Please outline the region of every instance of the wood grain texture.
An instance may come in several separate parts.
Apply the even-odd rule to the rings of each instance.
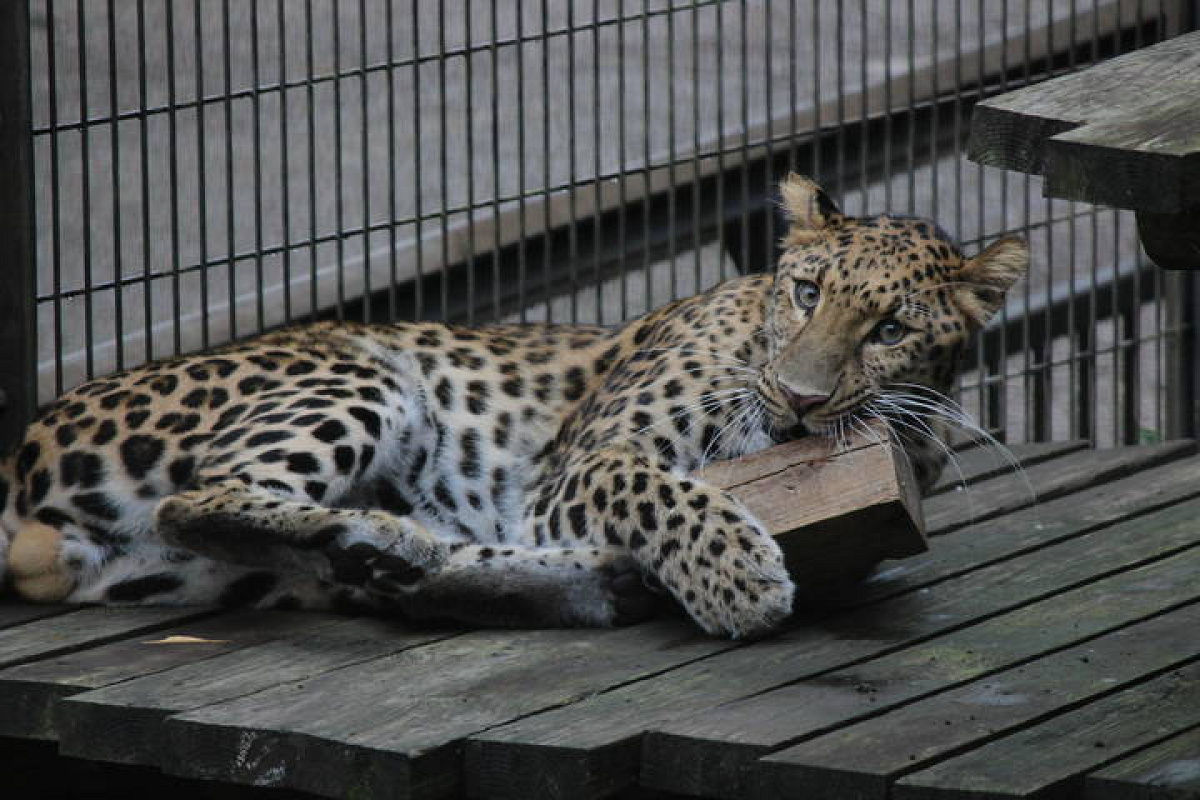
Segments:
[[[201,608],[152,608],[86,607],[68,613],[38,620],[0,631],[0,667],[8,667],[109,642],[124,637],[161,629],[210,615],[214,612]]]
[[[54,604],[37,604],[18,601],[6,596],[0,603],[0,629],[11,627],[35,620],[59,615],[79,609],[75,606]]]
[[[1023,797],[1077,788],[1085,773],[1162,740],[1200,725],[1200,664],[1195,662],[1006,736],[937,765],[900,779],[895,785],[892,795],[897,800],[968,798],[978,800]]]
[[[998,448],[991,446],[977,446],[956,454],[956,465],[947,465],[940,479],[930,494],[937,494],[964,489],[964,486],[990,478],[1012,473],[1015,468],[1009,457]],[[1012,446],[1009,450],[1013,459],[1025,469],[1034,465],[1088,448],[1087,441],[1076,441],[1031,443]]]
[[[467,742],[467,787],[476,797],[553,798],[599,797],[637,781],[642,732],[737,699],[925,639],[983,616],[1013,608],[1038,597],[1106,573],[1115,567],[1107,552],[1083,533],[1199,492],[1200,460],[1193,459],[1153,471],[1148,481],[1131,478],[939,538],[931,552],[899,563],[885,578],[865,586],[860,601],[871,605],[833,617],[812,614],[797,620],[789,632],[770,640],[716,656],[653,678],[476,735]],[[1126,561],[1179,545],[1177,539],[1146,543],[1150,549],[1126,552]],[[1186,529],[1172,534],[1186,542],[1191,534]]]
[[[651,788],[710,797],[742,797],[742,769],[770,751],[887,708],[926,695],[1146,617],[1200,597],[1200,589],[1189,576],[1200,568],[1200,549],[1193,549],[1164,568],[1137,570],[1102,579],[847,669],[841,669],[666,725],[648,734],[643,749],[642,783]],[[1150,547],[1113,554],[1112,568],[1127,567],[1146,557],[1191,543],[1200,544],[1194,521],[1200,513],[1200,501],[1129,522],[1110,533],[1115,537],[1140,541]],[[1170,651],[1191,652],[1172,645]]]
[[[772,754],[756,763],[747,777],[748,797],[762,798],[793,794],[803,787],[803,795],[818,800],[851,796],[865,800],[887,797],[892,783],[905,775],[1038,722],[1045,717],[1087,703],[1193,659],[1198,646],[1178,646],[1200,620],[1200,606],[1193,604],[1019,666],[1006,670]],[[1194,568],[1194,555],[1171,558],[1122,576],[1128,586],[1128,578],[1152,574],[1156,577]]]
[[[8,713],[0,715],[0,735],[42,739],[57,738],[56,712],[59,701],[73,694],[134,679],[184,665],[208,660],[221,655],[304,630],[312,631],[337,619],[331,616],[265,611],[238,611],[147,634],[135,636],[0,671],[0,696]],[[155,642],[171,635],[191,636],[203,641],[182,644],[160,644]],[[108,742],[104,736],[97,742]]]
[[[413,632],[394,622],[372,619],[352,619],[324,625],[204,660],[65,698],[58,704],[56,716],[61,752],[77,757],[131,764],[153,764],[171,760],[173,753],[163,737],[163,721],[171,714],[259,692],[284,683],[303,680],[357,663],[386,656],[445,638],[449,632]]]
[[[684,620],[668,620],[625,629],[591,630],[481,631],[385,657],[169,718],[163,728],[167,743],[161,766],[176,774],[257,785],[293,788],[328,796],[446,797],[459,792],[462,738],[537,711],[564,705],[728,647],[731,643],[700,636]]]
[[[1200,728],[1195,728],[1123,759],[1087,776],[1084,786],[1084,800],[1197,800],[1200,796]]]
[[[972,492],[941,495],[929,499],[924,506],[927,530],[930,535],[938,535],[970,523],[977,523],[1073,492],[1090,485],[1107,481],[1192,454],[1196,451],[1196,444],[1188,439],[1149,446],[1132,446],[1101,450],[1081,451],[1037,465],[1020,474],[989,479],[973,487]]]
[[[927,550],[919,490],[908,463],[882,431],[874,441],[855,434],[841,447],[826,437],[810,437],[782,444],[744,458],[716,463],[696,473],[696,477],[727,491],[760,520],[784,552],[790,575],[803,592],[817,594],[857,581],[883,559],[908,557]]]
[[[1196,206],[1200,195],[1200,32],[1183,35],[1074,73],[980,102],[974,110],[967,156],[981,164],[1045,175],[1045,195],[1161,214],[1177,213]]]
[[[1200,553],[1194,550],[1116,575],[1015,612],[862,666],[832,673],[775,693],[781,705],[769,713],[766,730],[736,739],[729,731],[737,717],[728,713],[707,731],[697,722],[683,735],[651,736],[647,743],[647,763],[664,750],[678,768],[688,768],[701,752],[717,752],[726,765],[708,796],[777,796],[805,787],[815,796],[832,798],[846,792],[863,799],[886,798],[889,785],[899,777],[1053,713],[1190,660],[1200,652],[1200,644],[1179,644],[1200,618],[1197,605],[1154,617],[1197,596],[1186,575],[1200,564]],[[1032,656],[1134,621],[1134,626],[983,678],[976,677]],[[784,741],[769,742],[771,730],[799,743],[773,753]],[[1143,596],[1141,589],[1149,581],[1159,589],[1152,598]],[[726,773],[749,766],[739,783]],[[795,724],[790,731],[779,725],[789,713]],[[660,789],[674,782],[664,778],[649,782]],[[882,716],[869,717],[925,697]],[[752,708],[745,703],[740,716],[744,720]],[[650,748],[653,741],[663,741],[658,751]],[[809,703],[807,710],[797,712],[800,703]]]

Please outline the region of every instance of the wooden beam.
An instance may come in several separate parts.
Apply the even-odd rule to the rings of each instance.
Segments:
[[[783,548],[792,577],[807,592],[820,592],[863,578],[881,559],[913,556],[927,549],[919,489],[901,449],[882,432],[874,439],[854,435],[841,447],[826,437],[808,437],[776,446],[744,458],[711,464],[696,476],[729,492],[762,522]]]

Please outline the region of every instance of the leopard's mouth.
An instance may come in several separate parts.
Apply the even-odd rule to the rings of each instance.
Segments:
[[[827,437],[843,436],[859,421],[872,415],[867,412],[871,399],[870,392],[864,392],[857,396],[843,399],[836,397],[800,416],[782,399],[782,394],[765,382],[760,382],[758,391],[766,412],[766,430],[775,442],[780,443],[806,437],[822,436]]]

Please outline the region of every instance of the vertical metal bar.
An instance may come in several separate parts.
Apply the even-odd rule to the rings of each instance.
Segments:
[[[651,224],[650,213],[651,144],[650,139],[651,124],[650,109],[650,83],[649,0],[643,0],[641,25],[642,29],[641,53],[642,67],[642,99],[643,115],[642,136],[643,140],[642,235],[642,264],[644,291],[645,292],[643,313],[655,306],[653,288],[649,240]]]
[[[884,7],[884,84],[883,153],[884,173],[883,177],[884,197],[884,210],[893,211],[893,189],[892,185],[893,179],[892,149],[893,145],[893,109],[892,86],[893,77],[892,66],[892,2],[885,2]]]
[[[766,153],[764,169],[764,188],[768,193],[773,191],[774,148],[775,130],[773,110],[773,30],[770,23],[774,8],[774,3],[768,1],[764,15],[763,33],[764,43],[764,73],[763,77],[764,99],[763,107],[766,126]],[[765,214],[765,233],[764,252],[767,258],[767,267],[770,271],[775,265],[775,216],[773,204],[767,204]]]
[[[501,314],[500,265],[501,234],[500,217],[501,178],[500,129],[500,93],[498,43],[499,37],[497,3],[489,3],[490,11],[490,28],[491,34],[489,46],[491,81],[491,119],[492,189],[492,245],[490,262],[492,270],[492,322],[499,322]],[[574,145],[574,80],[573,33],[569,39],[572,48],[570,61],[571,93],[569,100],[571,117],[571,172],[573,185],[575,172],[574,163],[575,154]],[[574,250],[575,234],[575,196],[572,188],[571,201],[571,224],[572,242],[571,265],[575,269],[576,255]],[[516,37],[520,37],[520,21],[518,21]],[[570,4],[569,13],[573,15],[574,4]]]
[[[148,104],[147,86],[148,82],[146,57],[147,49],[144,0],[138,0],[137,11],[137,46],[139,62],[140,160],[142,228],[142,269],[144,329],[144,358],[148,361],[154,358],[152,333],[154,321],[150,220],[152,209],[150,194],[149,161],[149,138],[147,108]],[[233,251],[232,226],[230,230],[229,255],[230,280],[232,285]],[[226,34],[226,78],[228,95],[228,14],[225,18]],[[226,127],[228,142],[228,158],[232,160],[232,145],[229,120],[227,116]],[[229,183],[230,215],[232,219],[232,184]],[[231,284],[230,299],[231,320],[233,313],[233,293]]]
[[[788,36],[788,92],[790,124],[789,129],[788,158],[788,172],[792,174],[797,168],[798,118],[797,108],[798,96],[798,60],[799,52],[797,11],[795,2],[788,2],[788,18],[787,22]],[[818,33],[814,31],[814,40],[819,39]]]
[[[281,227],[283,276],[284,322],[290,323],[293,317],[292,284],[292,259],[290,193],[290,180],[291,162],[289,154],[289,132],[290,128],[287,80],[287,38],[286,17],[284,0],[277,0],[276,8],[278,45],[278,82],[280,87],[279,110],[280,167],[281,191]],[[207,306],[205,306],[205,317],[207,320]],[[204,214],[204,205],[199,212]]]
[[[617,110],[618,128],[618,161],[617,165],[619,205],[618,210],[618,256],[620,264],[619,287],[620,285],[619,319],[623,322],[628,319],[627,274],[627,181],[626,176],[627,162],[626,139],[627,128],[626,107],[625,55],[626,50],[625,31],[625,0],[618,0],[617,9],[617,18],[618,54],[616,67],[618,74],[618,106]],[[543,0],[542,6],[544,11],[547,0]],[[592,20],[595,25],[599,20]]]
[[[823,82],[821,71],[823,60],[821,47],[822,37],[820,12],[821,2],[812,2],[812,68],[813,72],[812,83],[813,109],[811,161],[809,171],[810,177],[824,184],[825,179],[820,170],[822,150],[822,104],[821,87]]]
[[[1053,440],[1055,434],[1054,371],[1054,346],[1051,325],[1043,325],[1044,375],[1043,396],[1044,406],[1038,411],[1048,423],[1046,440]],[[1053,286],[1056,275],[1053,242],[1054,226],[1048,222],[1053,219],[1053,205],[1051,199],[1047,198],[1042,202],[1048,223],[1046,227],[1046,276],[1043,301],[1046,309],[1050,308],[1053,301]],[[1052,78],[1055,74],[1053,56],[1055,50],[1054,33],[1054,8],[1048,4],[1045,8],[1046,23],[1047,51],[1051,56],[1047,61],[1046,78]]]
[[[1067,379],[1068,393],[1067,439],[1078,439],[1082,431],[1090,431],[1095,423],[1095,416],[1092,412],[1096,397],[1090,393],[1089,376],[1080,361],[1076,330],[1081,323],[1076,319],[1076,304],[1070,301],[1067,305],[1067,319],[1068,375]],[[1075,207],[1074,202],[1068,202],[1068,283],[1070,294],[1074,296],[1076,281],[1076,252]],[[1069,0],[1069,34],[1068,55],[1069,69],[1073,71],[1075,66],[1076,0]],[[1096,339],[1093,335],[1091,351],[1095,350]],[[1049,228],[1048,235],[1053,239],[1053,228]],[[1091,278],[1095,282],[1094,261]],[[1113,377],[1114,383],[1119,379],[1115,371]],[[1089,432],[1089,438],[1095,437]]]
[[[541,192],[543,207],[542,233],[543,251],[543,293],[545,300],[547,322],[554,322],[550,278],[551,229],[552,225],[550,188],[551,184],[550,154],[552,150],[550,111],[549,18],[549,0],[541,0],[541,29],[542,105],[543,112],[542,139],[542,188]],[[624,107],[622,100],[622,112]]]
[[[940,218],[939,197],[940,171],[938,145],[938,137],[940,126],[938,99],[941,95],[937,66],[931,70],[931,95],[934,101],[930,105],[929,154],[929,162],[931,166],[931,215],[935,220]],[[931,61],[935,66],[939,61],[939,27],[938,10],[942,3],[931,2]]]
[[[907,82],[906,112],[907,116],[907,161],[906,165],[908,180],[908,212],[916,213],[916,182],[915,178],[916,162],[916,138],[915,83],[911,78]],[[917,27],[914,4],[914,0],[907,0],[907,72],[909,76],[914,75],[916,70],[915,51],[915,43]]]
[[[846,138],[845,101],[845,35],[844,4],[843,0],[839,0],[836,4],[835,22],[836,40],[835,57],[836,79],[836,145],[835,190],[838,197],[844,202],[846,194],[845,176]]]
[[[345,314],[345,252],[344,233],[345,229],[343,192],[344,158],[342,127],[343,110],[342,105],[341,44],[340,5],[331,2],[333,59],[334,131],[334,189],[336,262],[337,278],[336,315],[339,320],[343,319]]]
[[[517,164],[518,180],[517,185],[518,207],[518,296],[519,318],[522,323],[527,321],[528,302],[526,293],[528,280],[527,267],[527,199],[525,189],[526,151],[525,121],[526,115],[525,91],[524,46],[518,43],[516,56],[517,110],[517,131],[518,153]],[[517,0],[516,9],[518,38],[524,32],[524,5],[522,0]],[[598,126],[599,114],[594,114],[594,119],[597,126],[596,147],[598,153],[599,141]],[[599,192],[599,181],[596,186]]]
[[[595,293],[596,321],[602,324],[606,321],[603,306],[603,288],[601,278],[601,244],[603,228],[601,211],[603,195],[600,180],[593,180],[593,265]],[[599,14],[599,0],[593,0],[591,11],[592,27],[592,50],[593,58],[592,93],[594,106],[600,109],[600,44],[598,20]],[[602,172],[601,114],[593,112],[593,174],[598,177]]]
[[[994,360],[998,366],[1000,379],[996,425],[1005,431],[1005,441],[1012,441],[1009,429],[1010,423],[1009,404],[1009,352],[1008,335],[1010,319],[1007,303],[1000,308],[1001,322]],[[1000,93],[1007,93],[1009,72],[1008,45],[1009,7],[1007,1],[1001,5],[1000,25],[1001,37],[999,82],[996,90]],[[978,63],[979,83],[983,86],[985,75],[985,47],[986,35],[985,0],[979,0],[977,7],[979,52]],[[981,239],[985,233],[986,192],[984,186],[985,167],[978,165],[977,172],[980,180],[978,197],[979,235]],[[1007,227],[1008,211],[1008,170],[999,170],[999,194],[1002,203],[1001,228]]]
[[[222,28],[224,101],[225,167],[226,199],[226,247],[228,310],[230,326],[229,338],[238,338],[236,269],[235,250],[236,245],[235,226],[234,150],[232,117],[233,111],[232,97],[230,0],[223,0]],[[147,272],[146,286],[147,300],[147,347],[149,351],[150,321],[150,302],[148,226],[145,234],[147,238],[146,266]],[[145,47],[144,38],[139,35],[139,49],[143,60],[142,81],[142,110],[145,111],[145,76],[144,67]],[[149,210],[148,197],[144,190],[144,198],[147,216]],[[145,177],[146,155],[143,151],[143,177]],[[145,145],[145,136],[143,128],[143,145]]]
[[[89,381],[95,376],[94,349],[93,277],[91,223],[91,204],[89,127],[85,124],[80,129],[81,189],[83,268],[83,292],[86,377]],[[87,19],[83,0],[77,0],[77,36],[79,92],[79,117],[82,122],[89,119],[87,56]]]
[[[315,75],[314,50],[313,46],[314,34],[312,6],[312,0],[305,0],[304,14],[305,22],[305,56],[306,118],[308,191],[309,257],[309,312],[311,318],[315,318],[319,304],[317,255],[318,257],[317,234],[316,169],[315,93],[313,79]]]
[[[385,162],[388,173],[388,214],[389,248],[388,323],[396,322],[397,317],[397,299],[396,294],[398,258],[397,249],[397,219],[399,202],[397,193],[396,166],[396,150],[395,63],[394,0],[386,0],[385,13],[386,35],[385,43],[387,64],[386,86],[388,94],[386,109],[388,117],[387,130],[387,157]],[[416,244],[419,252],[420,243],[418,238]],[[413,56],[414,62],[418,55],[414,52]],[[414,81],[414,96],[417,87]]]
[[[445,10],[446,0],[438,0],[437,24],[438,36],[438,46],[437,63],[438,68],[440,140],[439,147],[439,164],[441,200],[441,212],[439,213],[441,262],[440,298],[441,320],[449,319],[449,284],[446,273],[449,266],[449,242],[448,217],[445,209],[451,205],[449,189],[447,143],[449,136],[447,113],[448,100],[446,72],[446,15]]]
[[[115,13],[114,0],[107,0],[107,22],[109,85],[110,140],[111,184],[113,224],[113,267],[115,365],[117,370],[124,370],[124,312],[122,275],[121,192],[119,130],[119,109],[116,52]]]
[[[748,211],[749,203],[748,169],[750,160],[749,151],[749,85],[747,27],[747,6],[744,0],[739,5],[740,12],[739,27],[740,92],[741,130],[740,164],[738,168],[740,175],[740,200],[739,204],[740,230],[740,253],[738,257],[743,271],[751,269],[749,221]]]
[[[0,83],[0,183],[5,189],[0,194],[0,235],[4,242],[7,263],[11,265],[4,290],[0,294],[0,340],[7,345],[0,348],[0,452],[6,452],[19,441],[25,425],[34,415],[37,402],[36,294],[34,170],[30,54],[30,19],[28,2],[0,3],[0,75],[6,76]],[[48,22],[53,39],[54,16],[51,12]]]
[[[723,223],[725,214],[724,179],[725,174],[724,143],[725,136],[724,113],[725,98],[724,93],[724,32],[723,3],[716,3],[716,22],[714,33],[716,52],[716,129],[715,142],[717,162],[717,172],[715,206],[715,219],[717,220],[718,254],[721,261],[720,276],[723,281],[730,277],[726,265],[729,260],[726,241],[726,228]]]
[[[1033,281],[1027,278],[1023,283],[1022,339],[1024,392],[1025,441],[1041,441],[1045,439],[1045,419],[1038,404],[1041,394],[1041,387],[1045,381],[1044,360],[1041,356],[1042,351],[1033,343],[1029,315],[1032,304]],[[1023,23],[1023,65],[1022,83],[1027,86],[1031,81],[1032,68],[1031,39],[1031,0],[1025,0],[1022,19]],[[1031,199],[1032,178],[1025,173],[1022,177],[1023,187],[1023,229],[1028,237],[1031,223]],[[1037,366],[1036,375],[1034,371],[1035,358]]]
[[[702,248],[701,233],[702,183],[700,175],[700,127],[701,123],[700,102],[700,81],[699,77],[700,63],[699,29],[700,25],[700,8],[697,0],[693,0],[691,10],[691,25],[692,123],[692,232],[694,291],[699,291],[702,284]]]
[[[193,0],[194,44],[196,55],[195,89],[197,98],[196,117],[197,177],[197,210],[200,271],[201,346],[206,349],[210,346],[211,338],[209,288],[209,273],[207,216],[208,212],[207,191],[207,158],[205,113],[203,35],[201,0]]]
[[[466,320],[468,324],[474,324],[477,304],[476,297],[477,248],[475,214],[475,183],[474,179],[476,155],[473,112],[475,88],[473,62],[472,0],[466,0],[463,4],[464,56],[465,99],[464,108],[464,124],[466,131],[466,152],[462,162],[466,170],[467,210],[467,248],[466,269],[467,289]]]
[[[579,317],[578,236],[577,201],[578,184],[577,147],[578,142],[576,100],[577,89],[576,85],[575,20],[575,3],[569,3],[568,8],[567,26],[568,96],[568,159],[569,185],[568,208],[569,212],[568,243],[568,258],[570,266],[570,318],[572,323],[578,323]]]
[[[372,292],[371,269],[372,252],[371,247],[370,187],[369,116],[368,84],[367,19],[365,0],[359,0],[358,12],[359,16],[360,78],[360,131],[362,198],[362,218],[363,238],[362,247],[363,267],[362,312],[364,322],[371,323],[371,300]]]
[[[414,294],[413,319],[420,320],[424,315],[424,296],[423,187],[422,179],[423,175],[421,92],[422,86],[420,71],[420,5],[414,1],[411,5],[412,85],[413,161],[414,235],[415,244],[416,288]]]
[[[672,7],[666,15],[667,99],[668,155],[668,205],[667,236],[669,244],[667,253],[670,265],[670,294],[669,299],[673,301],[679,297],[678,274],[678,244],[676,240],[677,220],[677,171],[676,118],[675,114],[676,96],[675,44],[675,18],[676,10]],[[699,291],[700,287],[696,286],[694,291]]]
[[[54,328],[54,395],[61,395],[64,389],[63,351],[64,347],[64,317],[62,303],[62,269],[60,162],[58,120],[56,48],[57,28],[54,0],[46,0],[47,24],[48,104],[49,109],[51,225],[52,243],[52,273]]]
[[[860,22],[859,28],[860,46],[860,97],[858,126],[859,130],[859,189],[862,213],[868,213],[869,208],[868,191],[868,155],[870,151],[868,118],[869,114],[868,102],[869,88],[867,66],[871,40],[868,35],[868,13],[867,0],[860,0],[859,6]]]
[[[175,63],[174,3],[169,1],[166,5],[166,42],[168,106],[167,122],[168,128],[168,180],[170,219],[172,316],[173,320],[172,334],[173,354],[177,355],[182,351],[181,306],[179,263],[180,259],[177,124],[175,105],[177,101]]]

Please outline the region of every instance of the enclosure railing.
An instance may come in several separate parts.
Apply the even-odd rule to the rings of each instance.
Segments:
[[[977,167],[961,157],[971,109],[977,100],[1158,41],[1195,26],[1193,3],[1176,0],[687,0],[507,0],[248,0],[32,0],[1,4],[0,87],[0,217],[9,266],[0,301],[0,388],[5,393],[0,442],[11,442],[37,405],[90,377],[309,318],[578,321],[613,324],[744,271],[770,269],[781,224],[774,212],[772,185],[790,169],[814,174],[855,214],[887,210],[934,216],[971,250],[1006,232],[1023,233],[1033,245],[1035,268],[972,353],[959,391],[964,405],[990,429],[1012,441],[1083,437],[1103,445],[1195,433],[1183,399],[1195,373],[1187,347],[1194,333],[1188,276],[1169,276],[1144,263],[1132,222],[1119,212],[1042,199],[1038,180]]]

